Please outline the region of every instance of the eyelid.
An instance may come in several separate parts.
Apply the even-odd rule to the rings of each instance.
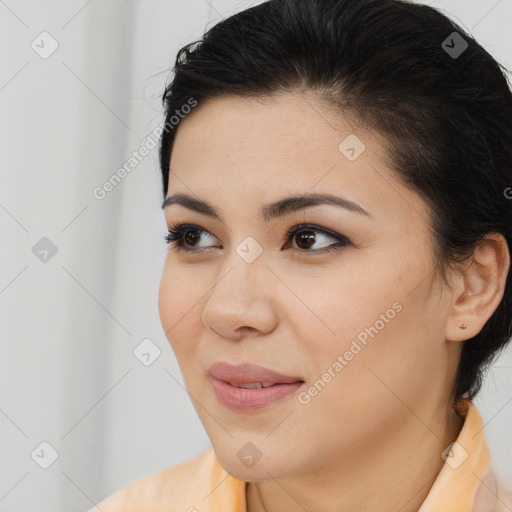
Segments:
[[[318,226],[314,224],[306,223],[296,225],[292,226],[285,234],[283,242],[285,243],[290,237],[298,232],[308,230],[323,234],[339,242],[343,242],[344,241],[348,242],[348,238],[329,229]]]
[[[204,228],[198,225],[185,223],[178,223],[168,228],[167,234],[164,238],[167,243],[175,242],[182,242],[182,237],[184,233],[191,231],[197,231],[201,233],[205,233],[214,238],[217,239],[213,234]],[[210,247],[195,249],[194,248],[190,249],[184,247],[180,247],[179,243],[175,247],[186,251],[193,252],[201,252],[205,249],[209,249]]]
[[[312,231],[326,236],[338,242],[320,249],[312,250],[298,249],[292,248],[297,254],[306,255],[323,254],[335,251],[344,246],[351,244],[351,241],[345,236],[323,227],[309,223],[302,223],[292,225],[285,234],[282,243],[286,245],[292,236],[301,231]],[[179,242],[173,247],[177,250],[192,253],[205,253],[216,247],[212,246],[194,248],[188,248],[183,245],[182,235],[189,231],[197,231],[201,233],[206,233],[209,237],[218,238],[206,229],[198,225],[183,223],[179,223],[168,228],[168,233],[165,237],[166,243]]]

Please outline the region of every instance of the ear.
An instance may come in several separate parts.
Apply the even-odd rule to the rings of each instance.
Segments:
[[[478,334],[497,308],[503,296],[507,277],[510,266],[510,256],[506,240],[500,233],[489,233],[476,247],[474,253],[466,263],[465,269],[455,278],[453,301],[447,321],[445,335],[446,339],[452,341],[462,341],[473,337]],[[459,327],[466,323],[466,328]]]

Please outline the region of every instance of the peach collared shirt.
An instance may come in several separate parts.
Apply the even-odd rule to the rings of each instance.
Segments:
[[[152,474],[130,483],[88,511],[89,512],[246,512],[246,482],[236,479],[224,470],[217,460],[212,446],[195,458]],[[485,437],[482,417],[472,402],[466,399],[462,401],[459,409],[465,420],[456,442],[444,454],[445,462],[418,512],[512,512],[512,492],[499,482],[490,466],[491,461],[490,452]]]

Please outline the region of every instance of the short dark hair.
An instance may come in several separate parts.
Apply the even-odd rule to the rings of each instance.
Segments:
[[[342,114],[382,135],[393,172],[401,182],[421,195],[430,208],[433,248],[438,268],[446,281],[446,265],[461,263],[472,255],[477,244],[489,233],[502,233],[512,254],[512,200],[506,196],[512,185],[512,94],[505,74],[510,71],[499,63],[462,28],[434,8],[401,0],[270,0],[229,17],[208,30],[201,40],[186,45],[178,52],[172,81],[166,87],[163,96],[166,128],[176,110],[193,98],[199,103],[209,98],[231,95],[243,97],[265,97],[274,93],[312,91]],[[452,395],[454,403],[463,397],[473,399],[482,386],[483,375],[512,336],[512,285],[509,271],[503,298],[491,317],[476,336],[464,341]],[[176,128],[163,131],[160,143],[160,158],[164,199],[167,194],[170,159]]]

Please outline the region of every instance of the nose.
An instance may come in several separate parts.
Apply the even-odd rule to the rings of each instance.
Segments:
[[[245,336],[254,337],[270,333],[275,329],[278,317],[276,310],[275,297],[272,283],[275,277],[268,268],[264,259],[260,258],[250,264],[246,262],[235,254],[233,258],[229,259],[231,266],[220,275],[209,296],[202,313],[202,321],[206,328],[224,338],[236,341]]]

